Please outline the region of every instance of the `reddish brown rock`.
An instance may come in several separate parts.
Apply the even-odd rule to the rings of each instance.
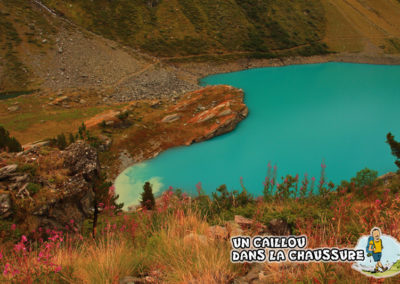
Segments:
[[[127,151],[135,162],[140,162],[147,159],[153,158],[163,151],[169,148],[186,145],[190,145],[197,142],[201,142],[234,130],[238,123],[247,117],[248,113],[248,109],[244,102],[244,94],[242,90],[224,85],[217,86],[209,86],[196,91],[185,94],[176,101],[163,104],[162,108],[152,108],[152,102],[143,102],[149,107],[142,110],[140,123],[131,128],[128,134],[114,141],[113,146],[116,151]]]

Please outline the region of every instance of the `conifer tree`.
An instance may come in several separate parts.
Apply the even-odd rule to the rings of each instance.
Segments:
[[[71,144],[75,142],[75,138],[73,134],[71,133],[69,133],[69,143]]]
[[[17,140],[16,138],[12,137],[10,137],[9,133],[4,127],[0,126],[0,150],[4,150],[10,152],[19,152],[23,150],[21,145]]]
[[[391,149],[392,153],[397,159],[395,162],[395,163],[398,167],[400,170],[400,142],[397,142],[392,134],[389,132],[387,135],[387,141],[386,141],[389,145]]]
[[[60,150],[64,150],[67,146],[67,143],[66,138],[63,132],[62,134],[58,135],[57,138],[57,146]]]
[[[143,191],[141,195],[142,199],[141,200],[141,206],[146,208],[146,209],[150,210],[154,209],[155,205],[155,199],[152,191],[152,187],[150,183],[148,182],[146,182],[143,187]]]

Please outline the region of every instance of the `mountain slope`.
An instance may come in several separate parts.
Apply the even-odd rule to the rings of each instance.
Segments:
[[[360,54],[376,57],[388,54],[395,55],[400,54],[400,0],[298,0],[294,1],[262,0],[100,0],[93,1],[81,0],[0,0],[0,94],[40,89],[93,88],[112,95],[118,93],[120,97],[134,98],[146,96],[159,89],[157,96],[194,89],[193,78],[181,79],[190,76],[162,62],[196,62],[206,60],[248,58],[281,58],[289,56],[304,56],[326,54],[327,52]]]
[[[282,1],[274,0],[255,1],[245,0],[175,0],[163,1],[121,0],[113,1],[103,0],[97,1],[75,0],[62,1],[58,0],[44,0],[45,4],[83,27],[109,38],[120,41],[127,45],[139,48],[159,56],[173,56],[215,52],[250,51],[267,52],[271,50],[290,48],[301,45],[319,42],[324,34],[325,24],[324,8],[319,0]]]

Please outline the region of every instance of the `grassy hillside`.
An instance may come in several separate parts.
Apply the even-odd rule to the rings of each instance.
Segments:
[[[325,29],[325,14],[323,4],[318,0],[284,1],[270,0],[260,1],[238,0],[182,0],[162,1],[124,0],[112,1],[102,0],[98,1],[70,0],[66,1],[52,0],[45,0],[48,6],[82,26],[92,31],[160,56],[188,55],[215,52],[250,51],[267,53],[272,50],[292,48],[298,46],[317,44],[323,38]]]
[[[107,74],[115,74],[112,82],[128,74],[134,74],[142,68],[141,63],[129,62],[127,56],[143,59],[143,55],[131,50],[130,54],[121,54],[128,50],[119,48],[117,44],[103,40],[106,38],[155,56],[165,58],[163,62],[231,60],[245,57],[280,58],[290,56],[306,56],[330,52],[345,53],[360,53],[371,57],[400,53],[400,2],[396,0],[300,0],[293,1],[261,0],[101,0],[94,1],[77,0],[0,0],[0,94],[37,89],[42,87],[59,88],[87,85],[78,74],[94,76],[90,84],[95,85],[108,79]],[[92,36],[87,30],[96,33],[102,37]],[[111,60],[115,65],[106,70]],[[79,64],[84,61],[88,65],[84,68]],[[134,70],[128,66],[138,65]],[[116,71],[124,69],[120,74]]]

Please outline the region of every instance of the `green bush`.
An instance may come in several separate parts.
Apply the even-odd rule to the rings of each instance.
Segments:
[[[128,112],[130,111],[125,111],[117,115],[117,118],[122,121],[126,120],[128,117],[130,113]],[[103,120],[104,124],[105,126],[105,123]]]
[[[18,172],[27,173],[31,176],[35,176],[37,171],[37,167],[36,165],[24,164],[23,165],[19,165],[17,169]]]
[[[155,208],[155,199],[152,191],[152,187],[150,183],[148,182],[146,182],[143,187],[143,191],[141,195],[141,203],[142,207],[144,207],[149,210],[151,210]]]
[[[31,195],[33,195],[37,193],[38,193],[41,188],[41,186],[37,184],[33,183],[29,183],[27,186],[27,189]]]
[[[64,133],[57,135],[56,143],[57,147],[61,150],[64,150],[67,146],[67,141],[65,136]]]
[[[374,181],[376,180],[378,176],[378,172],[367,168],[366,168],[358,172],[357,173],[355,178],[354,176],[351,180],[351,183],[354,183],[355,187],[361,189],[363,188],[372,186]]]

